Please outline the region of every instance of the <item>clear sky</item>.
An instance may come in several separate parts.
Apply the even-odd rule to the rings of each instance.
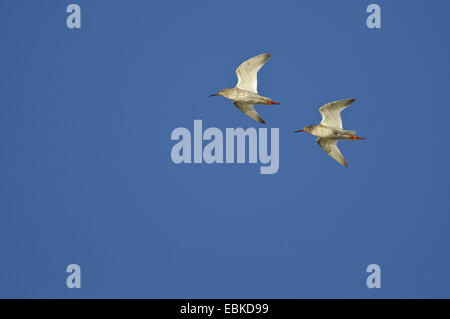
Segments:
[[[0,297],[120,298],[337,298],[450,297],[450,211],[449,84],[450,80],[449,1],[324,0],[292,1],[170,1],[2,0],[0,10]],[[259,164],[174,164],[171,159],[171,131],[179,126],[193,130],[194,119],[202,119],[204,128],[264,127],[238,111],[228,99],[207,96],[236,84],[235,68],[245,59],[270,51],[273,55],[259,73],[259,93],[282,103],[277,106],[256,106],[267,127],[280,129],[280,168],[275,175],[259,175]],[[355,130],[367,140],[339,144],[350,167],[344,168],[324,153],[309,135],[292,133],[303,126],[320,122],[319,107],[327,102],[352,97],[357,100],[342,113],[344,128]],[[78,30],[66,28],[66,6],[74,2],[81,6],[82,28]],[[82,270],[82,289],[66,288],[67,264],[79,264]],[[381,5],[382,29],[368,29],[366,8],[371,2]],[[373,263],[381,265],[381,289],[366,288],[366,266]]]

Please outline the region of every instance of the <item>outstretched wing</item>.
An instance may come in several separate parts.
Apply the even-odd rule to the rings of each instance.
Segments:
[[[257,121],[263,124],[265,124],[264,120],[263,120],[255,110],[254,108],[254,104],[245,103],[239,102],[234,102],[235,106],[244,113],[248,116]]]
[[[340,112],[356,100],[352,98],[353,99],[345,99],[329,103],[324,105],[319,110],[322,116],[321,124],[325,126],[338,128],[342,129],[343,128],[341,119]]]
[[[265,53],[267,54],[262,54],[249,59],[244,62],[236,69],[236,73],[238,78],[238,82],[236,86],[237,88],[255,93],[257,93],[257,73],[265,63],[269,59],[271,55],[270,53]]]
[[[339,149],[337,145],[338,140],[334,139],[322,138],[318,138],[316,141],[321,148],[329,155],[338,162],[344,166],[347,167],[348,165],[345,159]]]

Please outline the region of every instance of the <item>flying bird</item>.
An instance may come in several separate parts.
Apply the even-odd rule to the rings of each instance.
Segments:
[[[308,125],[301,129],[294,132],[306,132],[318,137],[316,141],[321,148],[329,155],[338,162],[346,167],[349,166],[339,149],[337,144],[340,139],[350,140],[365,139],[362,137],[356,136],[356,131],[350,130],[344,130],[343,127],[340,112],[356,100],[354,99],[343,99],[323,105],[319,110],[322,116],[322,120],[320,124],[313,126]]]
[[[231,88],[223,89],[218,93],[210,95],[210,97],[220,95],[226,98],[233,100],[236,107],[248,116],[261,123],[265,124],[264,120],[259,115],[254,108],[254,104],[260,104],[269,105],[274,104],[276,105],[281,104],[273,101],[269,98],[258,95],[257,88],[257,73],[270,57],[271,53],[266,53],[254,57],[243,62],[236,70],[238,82],[235,88]]]

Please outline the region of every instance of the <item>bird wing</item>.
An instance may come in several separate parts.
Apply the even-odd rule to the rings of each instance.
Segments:
[[[236,73],[238,78],[238,82],[236,86],[237,88],[255,93],[257,93],[257,73],[265,63],[269,59],[271,55],[270,53],[266,53],[254,57],[245,61],[236,69]]]
[[[353,99],[346,99],[340,100],[326,104],[319,109],[322,116],[321,124],[325,126],[338,128],[342,129],[343,128],[341,119],[340,112],[356,100],[352,98]]]
[[[347,167],[348,165],[344,157],[337,146],[338,140],[334,139],[322,138],[319,137],[316,141],[321,148],[329,155],[338,162],[344,166]]]
[[[255,110],[254,108],[254,104],[238,102],[234,102],[234,105],[240,110],[248,116],[257,121],[263,124],[265,124],[264,120],[263,120]]]

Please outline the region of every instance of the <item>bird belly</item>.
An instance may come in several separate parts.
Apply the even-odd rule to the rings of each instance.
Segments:
[[[311,133],[316,136],[326,138],[336,139],[340,138],[341,135],[339,133],[337,129],[332,128],[323,126],[318,126],[320,127],[316,127]]]
[[[248,91],[239,89],[235,92],[235,96],[233,98],[234,101],[246,103],[251,104],[260,104],[264,99],[258,95]]]

